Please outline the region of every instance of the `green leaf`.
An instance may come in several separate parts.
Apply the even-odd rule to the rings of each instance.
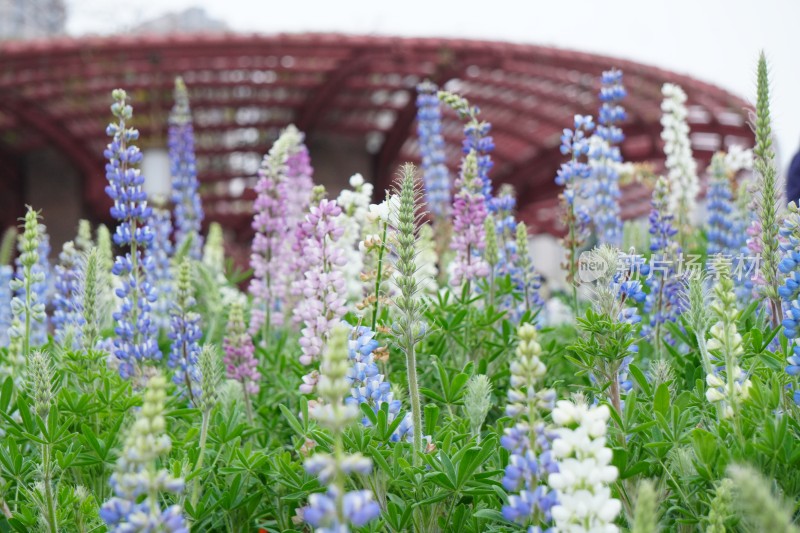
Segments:
[[[670,394],[668,385],[666,383],[662,383],[656,391],[654,399],[653,407],[656,412],[659,413],[666,418],[670,405]]]
[[[646,378],[643,372],[635,365],[631,364],[629,367],[629,371],[636,382],[644,393],[649,396],[652,394],[652,388],[650,384]]]
[[[302,425],[292,412],[283,404],[279,404],[279,408],[284,416],[286,420],[295,432],[299,435],[306,435]]]

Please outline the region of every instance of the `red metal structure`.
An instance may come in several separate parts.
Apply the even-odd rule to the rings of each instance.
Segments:
[[[563,159],[558,149],[561,128],[571,126],[573,114],[597,114],[600,72],[614,66],[623,70],[629,95],[624,104],[629,113],[622,152],[627,161],[650,161],[661,167],[660,86],[667,81],[680,84],[688,94],[689,118],[695,155],[703,169],[715,150],[734,144],[752,145],[745,102],[721,89],[695,79],[628,61],[540,46],[468,40],[346,36],[331,34],[251,35],[124,36],[0,43],[0,184],[0,218],[16,217],[24,191],[18,160],[24,153],[46,146],[59,150],[81,174],[85,214],[98,219],[107,219],[103,153],[111,90],[121,86],[131,94],[142,140],[164,144],[167,114],[171,106],[174,76],[182,75],[188,86],[195,119],[199,173],[208,217],[242,229],[248,225],[251,189],[231,186],[232,180],[249,177],[281,127],[293,122],[311,138],[324,133],[361,139],[372,153],[373,169],[363,169],[382,192],[400,162],[418,160],[415,126],[415,85],[426,78],[462,94],[482,108],[482,118],[492,123],[496,147],[492,175],[495,184],[510,183],[517,188],[521,215],[535,232],[557,231],[555,209],[558,190],[552,179]],[[443,128],[449,147],[448,162],[455,173],[460,156],[461,124],[454,114],[446,113]],[[647,211],[647,191],[635,186],[625,189],[622,205],[625,218]]]

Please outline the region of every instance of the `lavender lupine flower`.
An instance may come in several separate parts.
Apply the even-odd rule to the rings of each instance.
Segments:
[[[55,329],[55,338],[58,343],[63,346],[69,341],[67,348],[77,349],[81,344],[81,334],[84,321],[81,306],[81,271],[83,261],[71,240],[65,244],[59,257],[59,263],[55,268],[56,273],[55,292],[53,302],[55,308],[52,321]]]
[[[305,278],[298,283],[302,291],[303,298],[294,309],[294,314],[304,325],[299,343],[302,351],[300,362],[304,365],[311,365],[320,355],[329,333],[335,324],[339,323],[346,311],[344,304],[345,282],[341,269],[345,260],[341,250],[336,245],[343,232],[339,219],[342,212],[336,202],[324,199],[311,209],[300,229],[302,233],[302,252],[307,263]]]
[[[288,204],[287,209],[287,216],[292,226],[302,221],[310,206],[313,186],[313,171],[308,150],[304,143],[304,134],[298,131],[297,143],[286,161],[286,174],[287,182],[291,185],[287,187],[286,196]]]
[[[189,257],[200,261],[203,247],[203,239],[200,232],[204,215],[199,189],[195,156],[193,125],[187,89],[181,77],[175,79],[174,99],[175,103],[169,117],[168,144],[172,181],[171,201],[174,205],[175,227],[175,240],[177,249],[182,249],[190,238]]]
[[[516,352],[516,357],[510,365],[511,377],[506,415],[519,421],[512,427],[506,429],[501,441],[502,446],[511,452],[502,483],[510,493],[508,503],[502,510],[505,519],[524,525],[529,525],[536,531],[550,522],[552,506],[557,503],[556,493],[548,490],[544,484],[549,476],[558,471],[559,466],[553,459],[551,448],[551,437],[542,420],[540,412],[551,410],[556,397],[554,391],[538,387],[547,369],[540,357],[542,349],[537,339],[538,335],[535,327],[525,323],[518,330],[519,342]]]
[[[156,468],[158,461],[168,455],[171,448],[171,441],[166,432],[166,421],[164,414],[166,395],[166,380],[159,374],[149,380],[142,407],[128,434],[123,451],[117,461],[116,471],[109,480],[115,495],[100,508],[100,516],[113,533],[150,532],[188,533],[189,529],[184,519],[181,505],[174,505],[162,510],[158,493],[165,492],[180,494],[184,488],[184,480],[170,476],[169,470]]]
[[[308,473],[318,476],[322,484],[328,486],[327,493],[312,494],[309,498],[309,505],[302,510],[303,519],[315,528],[316,533],[348,533],[350,525],[360,527],[378,517],[381,510],[370,491],[360,490],[345,492],[345,477],[352,473],[368,474],[371,470],[371,460],[359,454],[347,455],[342,453],[342,433],[345,428],[357,420],[360,412],[355,404],[344,402],[351,389],[347,377],[349,369],[347,337],[350,329],[343,325],[339,325],[332,331],[322,358],[318,391],[322,402],[310,410],[310,416],[333,434],[335,454],[317,453],[305,461],[304,467]]]
[[[594,123],[591,116],[574,115],[574,129],[564,129],[561,138],[561,152],[565,155],[570,155],[570,161],[563,164],[559,170],[555,179],[556,184],[565,187],[560,197],[564,212],[564,224],[567,229],[567,234],[562,243],[567,253],[566,262],[563,266],[567,274],[565,279],[573,288],[573,305],[577,310],[577,251],[583,244],[591,218],[584,205],[580,205],[580,199],[586,198],[587,190],[587,180],[591,174],[590,168],[585,160],[589,150],[588,133],[594,129]]]
[[[238,381],[242,385],[248,416],[252,420],[252,411],[250,395],[259,394],[261,374],[257,371],[257,362],[255,358],[255,348],[246,327],[243,307],[238,303],[234,303],[231,307],[225,336],[223,341],[224,355],[223,361],[226,367],[226,377]]]
[[[143,189],[144,179],[136,167],[143,155],[132,142],[138,139],[139,131],[126,125],[132,117],[132,107],[126,103],[127,97],[125,91],[118,89],[112,92],[114,102],[111,109],[118,122],[109,124],[106,133],[113,138],[104,153],[109,162],[106,166],[106,174],[109,184],[105,190],[115,203],[109,212],[119,223],[113,237],[115,243],[121,247],[129,247],[130,252],[117,257],[111,272],[121,281],[116,293],[120,300],[118,309],[114,314],[115,326],[114,354],[119,360],[119,373],[125,379],[140,375],[140,365],[147,360],[160,360],[162,355],[156,341],[157,327],[151,316],[151,305],[156,299],[156,293],[147,278],[148,265],[143,253],[152,245],[153,233],[147,225],[152,210],[147,204],[147,196]]]
[[[800,209],[794,201],[788,205],[788,211],[779,233],[783,239],[780,246],[784,254],[782,261],[778,264],[780,272],[784,275],[784,283],[779,289],[779,294],[784,303],[784,318],[782,322],[784,335],[791,341],[792,355],[787,358],[786,372],[794,377],[800,374],[800,232]],[[800,406],[800,390],[795,384],[794,401]]]
[[[551,511],[557,531],[612,533],[617,533],[620,529],[613,523],[621,510],[621,501],[612,498],[610,486],[618,478],[618,469],[611,464],[612,450],[605,446],[607,427],[610,411],[607,405],[589,406],[584,403],[575,404],[569,401],[558,401],[552,414],[554,424],[558,426],[554,431],[558,437],[553,441],[552,454],[559,462],[559,471],[550,475],[548,479],[549,486],[558,493],[558,502]]]
[[[176,370],[172,381],[177,384],[180,390],[188,395],[190,402],[196,406],[200,393],[201,376],[198,364],[201,348],[199,344],[202,334],[200,327],[200,315],[192,310],[197,305],[193,294],[192,277],[192,261],[185,257],[179,267],[175,299],[171,304],[170,317],[170,331],[168,336],[172,343],[167,366]]]
[[[691,230],[691,217],[700,188],[697,173],[697,165],[693,157],[689,135],[690,131],[687,121],[686,94],[680,86],[666,82],[661,89],[664,99],[661,106],[662,112],[661,123],[663,128],[661,136],[664,141],[664,150],[666,157],[665,165],[668,172],[667,176],[670,186],[668,210],[675,218],[676,228],[680,234],[680,243],[684,246],[685,237]]]
[[[153,240],[145,252],[145,263],[147,271],[147,280],[152,287],[157,297],[151,306],[153,320],[161,331],[169,328],[170,318],[170,303],[172,296],[174,283],[171,266],[171,260],[174,250],[171,240],[173,228],[170,211],[160,208],[153,208],[147,223],[153,234]]]
[[[622,82],[622,72],[614,69],[602,73],[601,79],[602,87],[599,95],[602,105],[600,109],[596,131],[590,140],[589,161],[593,183],[592,198],[594,227],[600,243],[606,243],[620,248],[622,241],[622,225],[619,202],[620,195],[618,166],[623,160],[618,146],[625,138],[618,124],[626,119],[625,109],[619,103],[627,94]]]
[[[485,234],[484,221],[487,215],[486,198],[481,189],[481,183],[477,169],[478,157],[476,151],[471,151],[463,158],[461,172],[455,183],[457,191],[454,198],[453,213],[453,236],[451,242],[451,247],[456,253],[453,263],[453,269],[450,282],[453,286],[458,287],[464,283],[485,277],[489,274],[489,265],[482,256],[485,245]]]
[[[449,215],[451,207],[451,186],[449,173],[446,162],[445,144],[441,129],[441,113],[436,85],[427,81],[417,85],[417,131],[419,138],[419,147],[423,177],[425,201],[429,210],[435,217],[444,218]]]
[[[270,327],[281,323],[283,316],[279,311],[286,292],[285,270],[288,265],[290,227],[288,219],[288,209],[289,203],[286,194],[293,185],[287,182],[287,160],[301,140],[299,132],[294,126],[289,126],[282,133],[265,156],[258,171],[259,178],[255,188],[257,195],[253,208],[255,213],[252,226],[255,231],[250,262],[253,273],[253,278],[250,283],[250,293],[255,297],[251,315],[250,332],[252,336],[262,329],[262,342],[268,342],[267,335]]]
[[[11,306],[11,302],[13,295],[10,286],[11,281],[14,275],[13,267],[7,265],[0,265],[0,348],[8,347],[9,343],[8,331],[11,326],[13,317]]]

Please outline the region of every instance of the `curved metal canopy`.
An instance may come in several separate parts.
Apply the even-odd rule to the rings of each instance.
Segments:
[[[746,122],[746,102],[717,87],[679,74],[624,60],[540,46],[456,39],[370,37],[327,34],[252,35],[219,34],[211,35],[124,36],[1,43],[0,48],[0,169],[8,170],[0,182],[8,190],[20,182],[9,163],[22,153],[49,145],[61,152],[83,176],[85,208],[98,219],[107,217],[103,158],[110,91],[120,86],[130,93],[135,107],[135,123],[144,141],[163,146],[175,75],[182,75],[188,86],[195,119],[199,173],[208,217],[242,229],[247,227],[252,178],[263,154],[282,127],[293,122],[310,137],[326,134],[362,139],[374,162],[373,175],[377,192],[385,189],[399,162],[419,160],[415,131],[415,85],[426,78],[463,95],[482,109],[481,118],[492,123],[495,143],[493,182],[514,184],[518,193],[520,214],[534,232],[557,232],[555,173],[563,158],[558,149],[561,130],[571,125],[573,114],[597,114],[600,72],[614,66],[623,70],[629,95],[624,104],[628,112],[622,153],[627,161],[661,163],[660,117],[661,85],[668,81],[682,85],[688,96],[689,118],[696,159],[704,166],[715,151],[733,144],[752,145],[753,135]],[[460,154],[462,124],[448,111],[443,122],[450,168],[456,173]],[[623,191],[623,217],[639,215],[647,210],[647,192],[635,185]]]

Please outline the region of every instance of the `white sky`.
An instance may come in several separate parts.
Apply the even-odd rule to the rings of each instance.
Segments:
[[[328,31],[349,33],[480,38],[550,45],[625,58],[687,74],[722,87],[753,101],[755,93],[755,68],[759,50],[765,49],[771,66],[773,123],[781,159],[787,164],[800,143],[800,0],[463,0],[456,2],[432,0],[223,0],[130,0],[126,2],[110,2],[106,0],[67,0],[69,11],[68,31],[72,34],[115,32],[168,11],[178,11],[191,6],[202,6],[213,17],[224,20],[236,31],[266,33],[316,31]]]

